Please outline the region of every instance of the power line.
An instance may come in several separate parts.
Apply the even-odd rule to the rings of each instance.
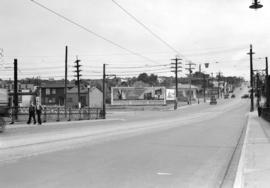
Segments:
[[[155,33],[147,26],[138,19],[133,15],[129,12],[122,6],[118,3],[116,1],[113,0],[111,1],[115,4],[129,16],[140,25],[144,28],[156,38],[164,44],[173,51],[177,53],[178,54],[183,56],[180,52],[173,47],[167,42]]]
[[[125,67],[108,67],[111,69],[126,69],[130,68],[135,69],[148,68],[163,67],[169,66],[169,64],[164,64],[162,65],[151,65],[139,66]]]
[[[127,70],[129,71],[125,70],[121,71],[126,73],[141,72],[150,72],[163,71],[167,69],[161,68],[163,69],[158,69],[152,70],[148,69],[142,70]],[[118,71],[113,71],[113,73],[116,73],[120,71]],[[169,69],[171,68],[169,67],[168,66],[167,70],[170,71]]]
[[[155,63],[159,63],[155,61],[134,51],[131,50],[109,39],[108,39],[101,35],[82,25],[72,20],[57,12],[34,0],[29,0],[32,2],[42,8],[63,19],[72,24],[78,27],[95,36],[117,47],[130,53],[134,55],[142,58],[146,60]]]

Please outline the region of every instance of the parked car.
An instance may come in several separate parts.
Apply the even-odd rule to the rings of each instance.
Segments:
[[[235,98],[235,94],[233,94],[232,93],[231,98]]]
[[[217,103],[215,96],[211,96],[210,101],[210,105],[214,104],[218,104]]]
[[[228,99],[229,98],[229,94],[225,94],[224,97],[224,99]]]
[[[249,94],[245,94],[240,97],[244,99],[246,98],[249,98]]]

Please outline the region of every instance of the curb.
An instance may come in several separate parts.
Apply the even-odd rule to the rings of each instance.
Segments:
[[[243,148],[242,146],[241,154],[237,169],[236,176],[234,181],[233,188],[240,188],[244,187],[244,167],[246,152],[247,143],[250,127],[251,121],[251,117],[252,113],[250,111],[248,114],[248,120],[245,135],[243,143]]]
[[[14,129],[19,128],[34,127],[51,126],[63,125],[68,124],[74,124],[74,123],[78,124],[85,123],[96,122],[113,121],[124,121],[124,119],[110,118],[106,119],[100,119],[86,120],[70,121],[51,122],[47,122],[42,124],[43,125],[33,124],[14,124],[10,125],[8,124],[6,125],[6,129]]]

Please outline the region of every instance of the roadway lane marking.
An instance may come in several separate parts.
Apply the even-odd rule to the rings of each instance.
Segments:
[[[171,173],[163,172],[157,172],[157,175],[164,176],[171,176],[172,174]]]

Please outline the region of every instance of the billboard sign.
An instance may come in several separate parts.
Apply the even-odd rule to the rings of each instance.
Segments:
[[[138,87],[140,88],[134,87],[113,87],[111,91],[111,104],[114,105],[162,105],[166,104],[166,99],[165,101],[166,95],[165,97],[166,93],[165,87]]]
[[[175,89],[166,89],[166,100],[167,100],[171,101],[176,99]]]

